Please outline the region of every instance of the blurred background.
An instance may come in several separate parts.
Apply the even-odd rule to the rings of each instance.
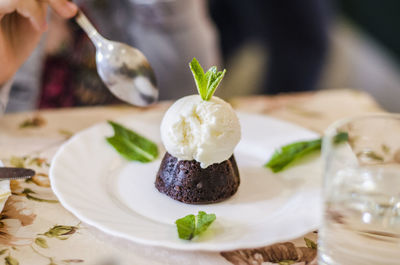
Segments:
[[[273,94],[341,88],[365,91],[373,96],[384,109],[394,112],[400,112],[400,66],[400,35],[397,30],[400,25],[400,0],[377,1],[373,0],[297,0],[287,1],[253,0],[244,1],[234,0],[83,0],[76,1],[105,37],[127,43],[140,49],[148,58],[156,73],[161,100],[174,99],[197,92],[187,63],[195,56],[205,68],[215,65],[227,68],[227,73],[217,94],[226,99],[234,97],[258,94]],[[7,112],[23,111],[32,109],[111,104],[120,103],[106,89],[97,75],[95,64],[94,48],[85,34],[72,20],[65,21],[50,13],[50,27],[38,48],[15,76]]]

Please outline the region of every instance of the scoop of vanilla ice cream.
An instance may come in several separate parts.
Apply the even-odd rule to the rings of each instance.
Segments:
[[[172,155],[180,160],[195,160],[199,162],[201,167],[205,168],[212,164],[222,162],[228,159],[232,154],[241,137],[241,130],[238,118],[230,104],[217,97],[213,96],[209,101],[205,101],[198,95],[192,95],[181,98],[177,101],[169,108],[164,117],[161,124],[161,134],[162,140],[167,151]]]

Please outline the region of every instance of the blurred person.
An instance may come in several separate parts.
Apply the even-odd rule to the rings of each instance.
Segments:
[[[2,65],[0,72],[0,111],[4,110],[5,108],[11,84],[11,79],[18,69],[28,57],[37,45],[43,33],[47,28],[46,16],[48,5],[59,15],[64,18],[69,18],[75,15],[77,11],[76,5],[65,0],[50,0],[46,1],[40,0],[7,0],[0,2],[0,65]]]
[[[211,14],[219,30],[223,55],[225,60],[230,57],[246,42],[256,42],[261,44],[267,55],[267,64],[265,68],[261,69],[263,78],[261,85],[260,92],[268,94],[274,94],[286,92],[297,92],[315,90],[317,86],[326,58],[329,46],[329,41],[328,37],[331,8],[330,1],[320,0],[295,0],[289,1],[255,0],[248,1],[234,0],[210,0],[210,8]]]
[[[139,48],[148,58],[156,73],[160,90],[160,99],[173,99],[193,93],[193,82],[186,63],[196,56],[203,65],[220,65],[220,59],[216,33],[207,12],[206,0],[118,0],[114,1],[98,0],[82,1],[76,1],[106,38],[124,42]],[[254,0],[245,2],[237,0],[213,0],[210,7],[215,20],[220,29],[223,50],[227,56],[227,48],[235,47],[247,38],[256,38],[261,41],[269,52],[268,68],[264,75],[263,93],[272,93],[315,90],[324,61],[327,48],[327,37],[329,14],[329,9],[326,1],[312,0],[283,2]],[[16,77],[11,96],[9,111],[36,108],[46,108],[106,104],[119,102],[105,87],[97,75],[94,56],[94,48],[85,34],[73,21],[62,21],[57,29],[49,32],[48,40],[64,30],[64,36],[58,42],[58,46],[51,43],[52,48],[46,50],[47,54],[42,64],[43,56],[32,57]]]
[[[188,68],[188,63],[193,57],[197,57],[204,65],[220,65],[220,59],[216,32],[210,20],[207,10],[207,2],[203,0],[118,0],[114,1],[98,0],[79,0],[75,1],[87,15],[102,35],[109,39],[124,42],[137,48],[144,53],[155,71],[160,92],[160,99],[172,99],[191,94],[195,91],[191,74]],[[95,49],[86,35],[76,24],[73,20],[65,21],[53,16],[46,41],[27,62],[15,78],[7,111],[27,110],[38,107],[45,108],[80,106],[90,105],[111,104],[120,102],[108,90],[98,76],[95,63]]]

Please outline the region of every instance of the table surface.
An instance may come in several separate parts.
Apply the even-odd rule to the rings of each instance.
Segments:
[[[34,168],[38,174],[27,181],[11,181],[11,187],[13,195],[9,198],[2,213],[0,223],[0,263],[11,264],[43,265],[82,264],[111,265],[146,264],[264,264],[316,264],[316,249],[312,242],[316,242],[318,232],[313,232],[291,241],[255,249],[251,249],[228,252],[187,252],[144,246],[111,236],[84,224],[61,206],[51,189],[48,177],[49,164],[58,147],[75,133],[96,123],[126,115],[139,114],[143,112],[164,112],[170,103],[164,102],[149,108],[142,109],[126,106],[92,107],[9,114],[0,117],[0,159],[7,166],[24,166]],[[295,123],[322,134],[329,124],[338,119],[358,114],[383,111],[369,95],[357,91],[347,90],[325,90],[317,92],[274,96],[275,97],[261,96],[234,99],[230,102],[237,110],[267,115]]]

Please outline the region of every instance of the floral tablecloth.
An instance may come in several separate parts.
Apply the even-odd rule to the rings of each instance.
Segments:
[[[163,264],[270,264],[316,264],[317,240],[317,230],[300,238],[257,249],[250,249],[227,252],[185,252],[155,247],[144,246],[108,235],[92,227],[87,226],[62,207],[52,192],[48,176],[48,171],[52,157],[59,146],[75,133],[98,122],[119,117],[124,115],[139,114],[143,112],[164,112],[170,103],[166,102],[146,109],[140,109],[126,106],[98,107],[66,109],[4,115],[0,120],[0,159],[5,165],[34,168],[37,174],[33,178],[23,181],[11,181],[12,196],[8,199],[0,218],[0,264],[53,265],[93,264],[100,265]],[[331,123],[337,119],[361,113],[382,111],[370,96],[357,91],[345,90],[326,90],[321,92],[276,96],[272,97],[262,96],[235,99],[230,102],[238,110],[268,115],[293,122],[320,133]]]

